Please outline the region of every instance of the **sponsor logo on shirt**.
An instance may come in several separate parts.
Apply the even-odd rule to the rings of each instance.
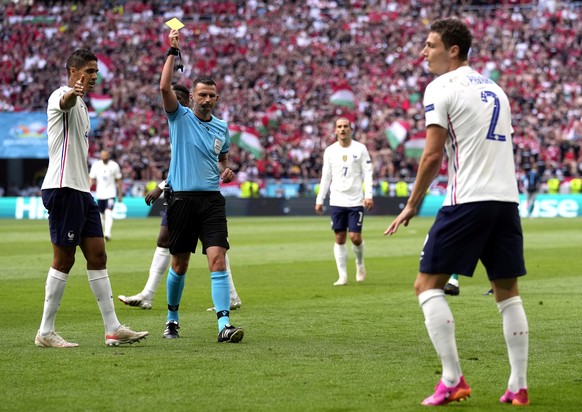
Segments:
[[[425,113],[432,111],[435,109],[434,104],[430,104],[426,106],[425,107]]]

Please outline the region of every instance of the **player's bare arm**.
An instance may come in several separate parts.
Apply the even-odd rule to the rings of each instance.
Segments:
[[[122,203],[123,195],[123,181],[122,179],[118,179],[116,180],[117,186],[117,201],[120,203]]]
[[[383,235],[393,235],[401,224],[408,226],[410,220],[417,214],[423,198],[439,170],[443,159],[445,142],[447,137],[447,130],[437,125],[429,125],[427,129],[426,144],[422,155],[420,159],[418,172],[412,192],[405,207],[393,222],[388,226]]]
[[[157,186],[153,189],[153,190],[147,193],[145,197],[145,201],[148,206],[152,204],[155,200],[159,198],[163,192],[162,189]]]

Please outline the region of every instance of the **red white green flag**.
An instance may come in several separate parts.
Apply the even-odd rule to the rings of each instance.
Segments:
[[[420,158],[424,149],[426,140],[423,136],[422,138],[417,138],[409,140],[404,143],[405,152],[405,156],[408,157],[418,159]]]
[[[229,128],[229,132],[231,143],[235,144],[241,148],[250,152],[257,158],[262,157],[263,148],[261,145],[258,132],[251,128],[247,128],[240,126],[231,125]]]
[[[114,66],[112,60],[108,56],[101,54],[95,54],[98,59],[98,75],[97,84],[101,84],[104,80],[107,81],[111,80],[113,77],[113,70]]]
[[[95,111],[99,114],[106,110],[110,108],[113,102],[113,98],[108,95],[101,95],[93,93],[89,94],[91,105]]]
[[[385,131],[386,137],[391,148],[394,150],[402,143],[407,136],[410,128],[409,122],[398,120],[391,123]]]
[[[330,102],[335,105],[346,107],[353,109],[355,106],[355,97],[353,91],[346,87],[335,90],[330,97]]]

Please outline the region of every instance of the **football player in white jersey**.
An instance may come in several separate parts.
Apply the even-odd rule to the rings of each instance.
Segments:
[[[67,58],[68,84],[54,91],[49,98],[47,108],[48,128],[49,164],[41,190],[43,203],[49,214],[49,225],[51,241],[53,245],[53,258],[45,286],[45,300],[41,324],[34,342],[39,347],[69,348],[78,346],[78,343],[68,342],[55,332],[55,318],[62,299],[67,280],[74,263],[77,246],[81,248],[87,262],[87,271],[90,287],[97,301],[105,327],[105,343],[110,346],[137,342],[146,337],[149,332],[135,332],[120,323],[115,312],[110,282],[106,266],[107,258],[98,208],[90,192],[88,166],[88,138],[90,127],[88,111],[83,99],[85,93],[93,90],[97,80],[98,64],[96,55],[89,50],[78,49]]]
[[[364,216],[364,209],[370,210],[373,206],[373,171],[371,159],[365,145],[352,139],[352,130],[350,122],[347,118],[338,118],[335,123],[335,132],[337,141],[325,149],[323,157],[323,166],[319,192],[316,199],[315,210],[317,214],[323,214],[323,205],[328,192],[330,190],[330,208],[332,229],[335,233],[334,253],[339,277],[334,286],[341,286],[346,285],[348,281],[347,268],[347,260],[348,254],[346,244],[348,230],[356,260],[356,282],[363,282],[366,277],[366,271],[364,263],[364,241],[362,237],[362,231]]]
[[[441,19],[432,24],[422,53],[430,72],[438,77],[426,87],[424,102],[427,131],[425,148],[420,160],[418,172],[412,193],[404,209],[383,233],[392,236],[402,223],[406,227],[418,211],[424,195],[439,169],[446,149],[449,160],[449,176],[446,198],[425,241],[421,256],[419,271],[414,287],[425,318],[425,325],[442,364],[442,376],[433,395],[423,400],[422,405],[441,405],[470,397],[471,391],[462,374],[455,337],[455,323],[443,290],[451,273],[458,273],[471,277],[479,259],[483,263],[492,286],[502,321],[511,370],[507,389],[499,402],[520,405],[529,405],[526,379],[528,356],[528,322],[518,290],[518,278],[526,273],[523,251],[523,237],[518,208],[518,191],[514,173],[511,116],[508,98],[499,86],[470,67],[467,59],[473,37],[466,25],[458,19]]]
[[[100,154],[100,160],[93,164],[89,174],[91,187],[95,184],[97,201],[100,213],[105,239],[110,241],[113,222],[113,209],[116,197],[120,204],[123,197],[122,176],[121,169],[118,163],[110,159],[110,153],[106,150],[102,150]]]

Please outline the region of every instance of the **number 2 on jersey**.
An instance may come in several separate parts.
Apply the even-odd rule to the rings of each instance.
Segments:
[[[499,118],[500,110],[500,104],[499,100],[497,96],[494,92],[490,91],[482,91],[481,94],[481,100],[485,103],[489,102],[488,101],[489,96],[494,100],[494,104],[493,111],[488,132],[486,138],[490,140],[499,141],[506,141],[505,135],[495,134],[495,130]]]

